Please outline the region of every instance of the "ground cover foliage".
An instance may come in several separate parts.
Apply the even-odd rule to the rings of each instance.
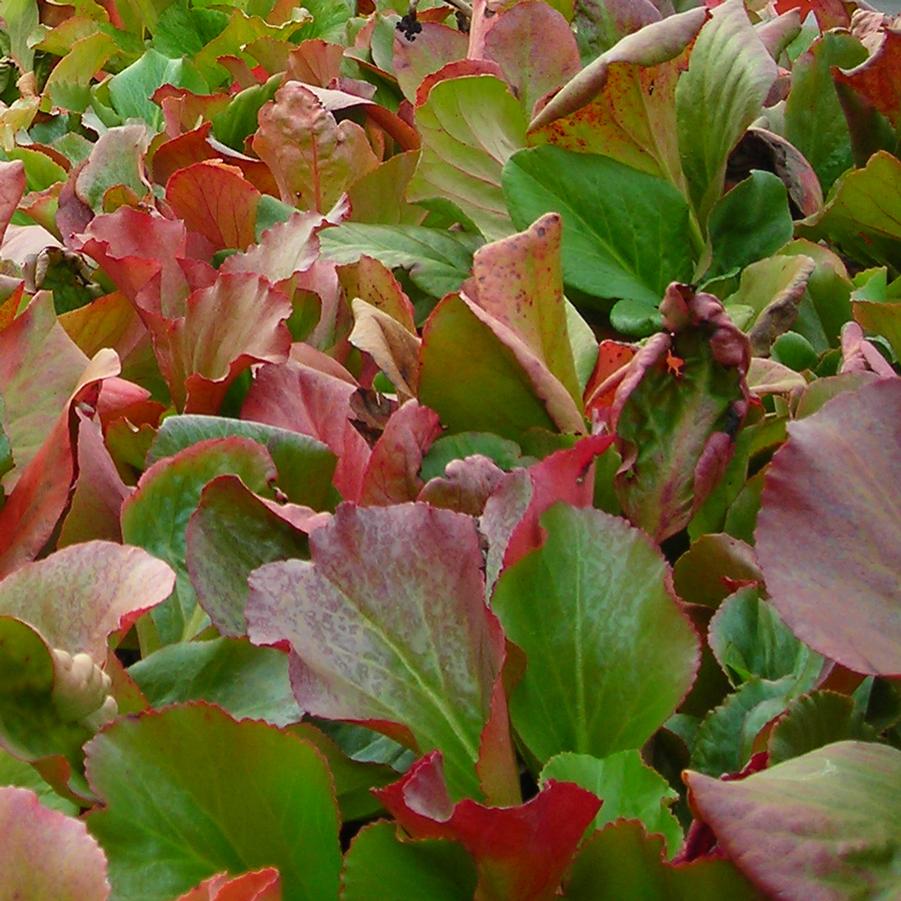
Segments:
[[[898,548],[901,315],[901,29],[890,8],[840,0],[787,0],[674,7],[669,0],[420,0],[312,0],[302,8],[281,0],[2,0],[0,137],[0,898],[429,900],[896,898],[901,878],[901,627]]]

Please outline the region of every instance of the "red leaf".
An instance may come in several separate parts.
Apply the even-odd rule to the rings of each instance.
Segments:
[[[19,160],[8,162],[0,162],[0,240],[2,240],[11,219],[25,191],[26,181],[24,164]]]
[[[531,550],[542,545],[543,535],[539,522],[541,515],[558,500],[577,507],[590,507],[593,501],[594,487],[593,458],[606,451],[613,441],[612,436],[596,435],[581,439],[572,448],[555,452],[528,469],[511,474],[502,486],[487,502],[481,526],[488,537],[491,547],[489,553],[489,583],[504,568],[513,564]]]
[[[241,417],[277,426],[314,437],[326,444],[339,457],[333,482],[346,500],[356,500],[360,496],[364,475],[370,456],[370,447],[351,423],[352,414],[350,399],[357,389],[355,385],[300,364],[289,362],[284,364],[265,366],[259,371],[242,407]]]
[[[437,413],[411,399],[401,407],[390,417],[384,431],[373,448],[363,480],[359,502],[365,505],[387,505],[415,500],[423,486],[419,473],[424,455],[433,442],[441,433],[441,425]]]
[[[475,858],[479,875],[476,897],[483,899],[534,901],[555,898],[560,880],[585,830],[600,808],[601,801],[591,793],[571,783],[560,783],[550,780],[536,797],[517,807],[498,808],[487,807],[467,798],[453,805],[445,787],[440,752],[434,752],[416,763],[400,781],[373,792],[404,828],[416,839],[447,839],[460,842]]]
[[[901,557],[897,540],[900,504],[896,454],[901,441],[901,380],[891,377],[836,396],[813,415],[789,424],[789,438],[768,467],[756,532],[757,553],[771,600],[790,629],[811,648],[857,672],[880,675],[901,675],[901,623],[898,578]]]
[[[279,874],[275,868],[270,867],[236,876],[224,872],[211,877],[180,897],[177,901],[281,901],[282,897],[281,882]]]
[[[863,39],[870,52],[869,58],[852,70],[832,69],[837,83],[848,85],[883,114],[897,127],[901,121],[901,33],[897,29],[897,25],[891,27],[881,13],[869,11],[865,13],[857,11],[852,24],[852,32]]]
[[[166,198],[176,215],[183,219],[188,228],[205,236],[217,249],[234,248],[244,250],[255,241],[256,209],[262,194],[242,176],[240,169],[216,160],[208,160],[194,164],[174,173],[166,185]]]

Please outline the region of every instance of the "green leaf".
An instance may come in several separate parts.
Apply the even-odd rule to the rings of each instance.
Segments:
[[[154,32],[153,44],[156,51],[173,59],[192,56],[198,52],[224,29],[228,22],[228,16],[223,12],[213,9],[191,8],[187,0],[178,0],[166,8],[160,17]]]
[[[710,268],[706,274],[707,278],[733,274],[750,263],[772,254],[792,239],[793,227],[785,184],[775,175],[767,171],[752,170],[751,174],[727,193],[712,209],[708,223],[709,235],[713,256]]]
[[[557,503],[540,518],[547,535],[544,545],[502,572],[491,602],[508,638],[526,652],[526,672],[509,697],[512,723],[531,752],[542,762],[565,750],[602,757],[620,750],[639,747],[668,719],[691,686],[698,666],[698,638],[671,592],[668,566],[647,537],[617,517],[590,509],[576,509]]]
[[[117,113],[124,119],[133,117],[142,119],[155,128],[159,128],[162,121],[162,110],[149,99],[160,86],[167,84],[188,89],[201,94],[208,93],[209,86],[187,59],[170,59],[152,48],[145,52],[141,58],[111,78],[108,85],[110,98]]]
[[[777,67],[750,22],[742,0],[728,0],[711,11],[711,17],[701,30],[691,53],[688,70],[681,77],[676,89],[676,106],[680,153],[692,203],[702,226],[722,192],[728,156],[752,121],[758,116],[777,73]]]
[[[773,728],[768,743],[769,765],[772,766],[837,741],[848,739],[867,738],[866,729],[855,711],[853,698],[826,690],[813,692],[795,699],[790,703]]]
[[[849,741],[832,744],[737,781],[722,781],[688,771],[685,776],[693,806],[716,833],[718,844],[768,896],[801,898],[834,897],[890,898],[897,893],[899,868],[901,864],[901,799],[897,790],[901,780],[901,751],[881,745]]]
[[[94,76],[105,64],[115,51],[115,44],[110,36],[99,30],[74,42],[69,52],[63,57],[50,74],[45,85],[45,99],[42,105],[49,107],[48,99],[54,105],[76,112],[83,112],[90,103],[91,95],[90,86]]]
[[[148,453],[147,463],[150,465],[160,459],[172,456],[200,441],[235,436],[250,438],[265,447],[269,452],[278,471],[278,484],[289,501],[319,510],[327,508],[333,498],[332,479],[336,461],[335,455],[323,444],[312,437],[265,424],[214,416],[194,415],[180,415],[166,418],[156,435]]]
[[[750,759],[758,733],[771,720],[782,712],[796,691],[797,681],[793,676],[787,676],[776,682],[753,678],[743,684],[739,690],[728,696],[724,703],[710,712],[702,722],[697,734],[692,752],[691,763],[693,768],[716,777],[739,772]]]
[[[592,792],[604,802],[601,809],[586,832],[587,836],[609,823],[621,819],[640,820],[650,834],[659,834],[665,837],[667,857],[673,857],[683,842],[682,828],[668,807],[679,797],[660,774],[644,763],[638,750],[624,750],[601,759],[587,755],[568,753],[556,755],[543,768],[539,780],[543,783],[550,779],[574,783]]]
[[[54,701],[53,694],[56,678],[51,650],[41,636],[28,625],[12,617],[0,615],[0,745],[22,760],[34,761],[57,756],[64,757],[75,774],[80,773],[82,766],[82,746],[94,731],[79,720],[62,716]]]
[[[800,222],[797,229],[801,235],[816,240],[824,238],[836,243],[845,253],[862,263],[873,265],[888,265],[897,270],[901,265],[901,161],[887,152],[881,151],[871,156],[864,169],[854,169],[847,172],[835,183],[823,212]]]
[[[521,441],[524,431],[534,428],[556,431],[557,427],[525,371],[510,349],[479,319],[459,296],[450,295],[437,306],[424,326],[419,391],[420,401],[437,412],[450,432],[489,431],[512,441]]]
[[[627,899],[646,901],[751,901],[759,901],[760,896],[729,860],[705,858],[675,867],[667,865],[663,858],[663,838],[658,835],[647,835],[639,822],[620,822],[608,826],[585,844],[575,860],[565,883],[565,901],[623,901]]]
[[[32,765],[15,757],[0,748],[0,786],[15,786],[28,789],[36,794],[40,802],[44,807],[71,815],[80,813],[80,809],[78,805],[56,793],[47,782],[43,779]]]
[[[183,642],[160,649],[130,667],[128,671],[153,708],[193,700],[202,700],[217,704],[234,717],[258,719],[279,726],[301,721],[302,713],[296,703],[288,680],[288,658],[283,652],[270,648],[255,647],[245,640],[220,638],[208,641]]]
[[[795,61],[792,70],[791,90],[785,104],[785,136],[810,162],[820,181],[824,192],[828,191],[839,176],[853,166],[852,148],[847,122],[838,97],[832,73],[833,66],[851,69],[866,60],[866,51],[856,37],[841,29],[832,29],[823,33],[806,52]]]
[[[338,821],[331,775],[319,752],[307,742],[263,723],[246,720],[237,722],[216,707],[191,704],[116,722],[93,740],[86,749],[91,782],[103,804],[88,815],[88,827],[108,855],[110,880],[117,897],[167,901],[217,872],[241,873],[267,866],[278,867],[285,901],[316,901],[337,896],[339,868]]]
[[[720,665],[734,685],[739,685],[755,677],[775,682],[785,676],[793,676],[796,680],[801,691],[811,687],[822,669],[824,660],[795,637],[783,622],[772,605],[761,599],[759,589],[751,587],[741,589],[725,599],[711,621],[709,628],[709,644]]]
[[[10,56],[23,74],[32,71],[34,59],[33,45],[30,40],[38,27],[40,19],[37,0],[4,0],[2,7],[2,15],[4,22],[4,30],[8,36]]]
[[[191,619],[196,607],[196,598],[188,576],[185,560],[185,531],[189,518],[199,502],[203,487],[217,475],[236,474],[254,491],[265,492],[275,475],[275,469],[267,450],[248,438],[231,437],[203,441],[156,463],[143,474],[134,493],[124,504],[121,513],[122,533],[124,542],[145,548],[171,565],[177,575],[175,595],[153,612],[163,645],[193,637]]]
[[[444,198],[454,202],[478,227],[489,241],[501,238],[513,233],[501,187],[501,170],[510,156],[525,145],[526,115],[506,84],[495,76],[479,75],[441,81],[433,87],[426,101],[416,109],[416,125],[422,138],[422,156],[406,193],[411,201]],[[536,219],[536,215],[518,227],[525,227]]]
[[[312,21],[305,24],[294,33],[293,38],[295,42],[316,38],[326,41],[344,41],[347,25],[355,11],[355,6],[352,0],[305,0],[302,7],[312,14]]]
[[[510,470],[518,464],[522,453],[520,448],[515,442],[504,439],[491,432],[462,432],[457,434],[444,436],[436,440],[431,446],[423,459],[420,474],[424,481],[444,475],[446,467],[451,461],[478,454],[493,460],[501,469]]]
[[[560,213],[563,220],[563,264],[566,283],[592,296],[634,299],[655,309],[670,281],[690,281],[693,269],[692,248],[686,238],[689,228],[689,209],[683,197],[669,182],[631,168],[608,157],[591,154],[577,154],[549,145],[517,152],[504,167],[503,188],[513,221],[518,228],[526,227],[541,215],[552,210]]]
[[[410,901],[413,897],[431,901],[468,901],[472,899],[476,884],[476,869],[471,857],[459,844],[445,840],[403,841],[397,837],[398,826],[389,822],[379,822],[366,827],[357,834],[346,854],[342,876],[342,901],[372,901],[375,897],[385,901]]]
[[[247,578],[252,571],[263,564],[277,560],[309,556],[306,535],[270,508],[234,475],[225,475],[216,478],[206,486],[186,530],[186,563],[198,601],[222,635],[237,637],[246,634],[245,609],[248,593]]]
[[[328,228],[318,235],[323,256],[337,263],[355,263],[364,255],[373,257],[389,267],[410,267],[413,283],[433,297],[441,297],[458,289],[471,272],[473,252],[484,242],[478,237],[461,233],[451,234],[445,231],[417,226],[389,226],[354,223],[346,223],[335,228]]]
[[[225,110],[213,116],[211,120],[214,136],[230,148],[243,152],[245,139],[254,133],[258,126],[258,113],[265,104],[272,99],[280,86],[284,77],[282,72],[272,76],[263,85],[253,85],[234,95]]]

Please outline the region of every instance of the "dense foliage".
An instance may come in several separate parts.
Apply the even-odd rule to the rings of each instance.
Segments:
[[[664,0],[344,0],[71,0],[1,0],[0,142],[0,897],[62,901],[199,899],[463,901],[893,898],[901,892],[901,499],[898,464],[901,433],[901,24],[857,0],[737,0],[676,8]]]

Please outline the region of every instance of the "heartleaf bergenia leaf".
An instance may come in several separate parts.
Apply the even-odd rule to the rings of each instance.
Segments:
[[[339,507],[332,521],[310,534],[311,562],[293,560],[267,565],[251,574],[247,616],[250,638],[256,643],[290,642],[292,683],[301,708],[321,717],[368,722],[375,727],[406,731],[422,752],[440,748],[447,762],[448,784],[453,795],[481,795],[475,767],[480,755],[480,738],[488,720],[491,695],[504,658],[503,636],[495,616],[486,608],[478,536],[471,518],[419,503],[369,508]]]
[[[698,666],[699,645],[697,635],[672,593],[669,568],[646,536],[617,518],[596,510],[578,510],[558,503],[544,514],[540,523],[547,536],[544,544],[501,573],[491,604],[503,624],[506,636],[526,653],[525,673],[509,699],[512,723],[531,752],[542,762],[564,750],[602,757],[620,750],[640,747],[672,713],[692,685]],[[637,583],[633,573],[640,571],[644,575]]]

